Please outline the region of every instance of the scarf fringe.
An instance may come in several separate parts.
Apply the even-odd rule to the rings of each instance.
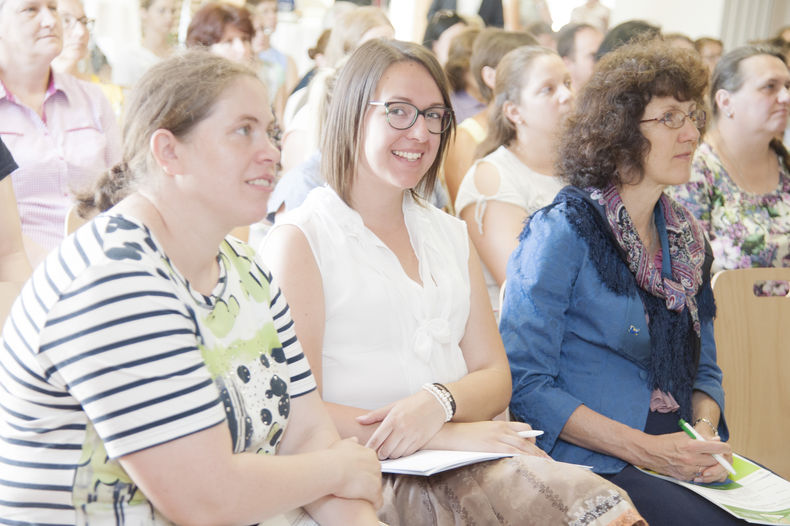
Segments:
[[[694,329],[688,308],[678,312],[668,310],[664,299],[653,295],[639,287],[612,234],[607,220],[579,189],[566,187],[548,208],[564,203],[567,209],[566,217],[574,230],[588,246],[591,261],[599,277],[607,289],[617,296],[639,295],[647,314],[651,345],[651,358],[649,364],[644,364],[648,369],[648,381],[651,387],[673,394],[680,406],[681,417],[691,419],[691,397],[700,354],[700,339]],[[702,285],[696,295],[700,318],[705,319],[715,316],[715,305],[710,284],[710,268],[712,261],[712,253],[707,243]],[[526,228],[521,236],[526,235]]]

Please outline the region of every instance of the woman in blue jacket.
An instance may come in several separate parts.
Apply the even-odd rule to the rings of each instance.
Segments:
[[[709,483],[726,480],[727,472],[713,457],[714,452],[732,458],[723,417],[724,398],[711,324],[714,310],[710,279],[711,251],[693,215],[662,192],[668,186],[687,182],[691,160],[706,121],[702,95],[707,81],[704,64],[697,58],[655,40],[622,47],[606,56],[581,96],[564,130],[559,153],[559,172],[572,184],[561,191],[553,203],[532,215],[510,260],[500,328],[511,365],[513,380],[512,415],[546,432],[537,443],[557,460],[589,465],[628,491],[640,512],[652,524],[728,524],[734,518],[678,485],[641,473],[632,466],[644,467],[678,479]],[[679,417],[689,421],[709,441],[693,441],[678,428]]]

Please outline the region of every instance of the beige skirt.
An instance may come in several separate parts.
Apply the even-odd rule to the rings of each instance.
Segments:
[[[596,526],[607,525],[618,526],[647,524],[638,513],[626,493],[618,487],[585,468],[536,457],[523,455],[515,457],[481,463],[437,474],[429,477],[384,474],[384,505],[379,511],[379,518],[391,526],[449,526],[474,525],[551,526],[555,525]]]

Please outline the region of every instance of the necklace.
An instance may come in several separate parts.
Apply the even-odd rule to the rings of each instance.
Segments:
[[[745,175],[734,155],[732,155],[721,132],[717,132],[713,137],[712,145],[728,175],[738,188],[748,193],[757,194],[763,194],[773,192],[778,182],[778,166],[774,170],[773,159],[769,160],[770,169],[766,169],[764,165],[752,170],[753,176],[749,177]]]

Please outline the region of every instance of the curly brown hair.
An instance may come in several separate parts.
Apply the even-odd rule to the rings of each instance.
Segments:
[[[644,160],[650,149],[650,143],[641,132],[640,124],[645,108],[653,97],[673,97],[680,101],[694,100],[700,108],[704,108],[703,96],[708,80],[707,69],[696,52],[673,47],[659,39],[635,41],[606,54],[597,65],[594,75],[579,95],[574,108],[563,129],[559,148],[558,173],[574,186],[604,188],[611,184],[638,183],[644,174]]]

